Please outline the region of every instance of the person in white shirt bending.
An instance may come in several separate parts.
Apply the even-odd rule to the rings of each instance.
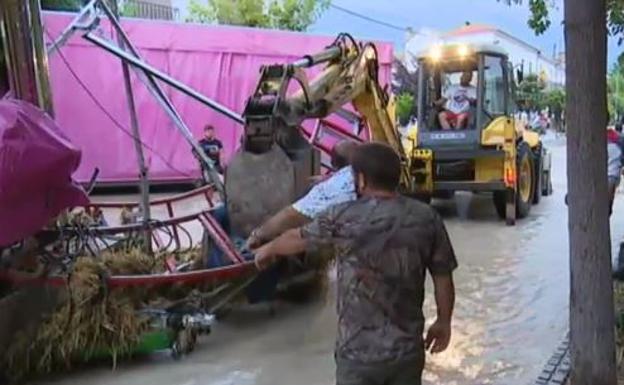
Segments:
[[[466,71],[461,75],[460,85],[451,85],[446,91],[444,95],[436,104],[445,108],[439,114],[440,127],[444,130],[457,129],[457,130],[466,128],[468,124],[470,116],[470,109],[471,103],[474,103],[476,99],[476,88],[471,85],[472,79],[472,71]]]

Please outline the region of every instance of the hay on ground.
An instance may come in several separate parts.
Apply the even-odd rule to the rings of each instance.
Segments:
[[[73,365],[102,354],[110,356],[114,367],[118,357],[128,355],[138,344],[141,336],[149,327],[149,320],[139,315],[137,311],[152,301],[159,300],[164,304],[163,297],[177,299],[186,297],[193,288],[177,285],[157,289],[142,287],[136,287],[108,290],[104,279],[111,275],[138,275],[164,272],[164,255],[149,256],[137,248],[121,252],[106,252],[96,258],[84,257],[77,259],[67,283],[67,299],[47,321],[39,327],[34,338],[24,333],[17,335],[7,350],[6,359],[0,366],[16,382],[32,376],[70,369]],[[193,259],[198,250],[190,250],[184,255],[176,255],[177,260]]]

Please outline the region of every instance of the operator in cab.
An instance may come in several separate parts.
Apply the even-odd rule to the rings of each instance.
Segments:
[[[470,106],[476,102],[476,88],[471,84],[473,76],[472,71],[463,71],[459,85],[450,85],[442,98],[435,102],[436,105],[444,108],[438,115],[441,128],[444,130],[452,130],[450,129],[461,130],[467,128],[470,117]]]

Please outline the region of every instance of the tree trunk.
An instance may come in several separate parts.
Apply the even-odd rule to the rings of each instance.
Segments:
[[[608,214],[606,135],[606,50],[607,45],[605,0],[565,0],[566,84],[567,159],[569,210],[569,232],[571,283],[570,300],[570,329],[572,368],[571,385],[615,385],[616,379],[613,293],[612,287],[610,234]]]

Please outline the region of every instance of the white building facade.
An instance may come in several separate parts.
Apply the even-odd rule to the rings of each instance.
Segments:
[[[534,73],[544,80],[548,88],[563,87],[565,83],[565,65],[562,54],[555,52],[558,58],[553,57],[528,43],[497,28],[485,25],[467,25],[444,34],[432,31],[407,34],[405,49],[406,57],[415,57],[430,46],[437,43],[455,42],[493,44],[499,46],[508,53],[509,57],[515,68],[522,69],[525,75]]]

